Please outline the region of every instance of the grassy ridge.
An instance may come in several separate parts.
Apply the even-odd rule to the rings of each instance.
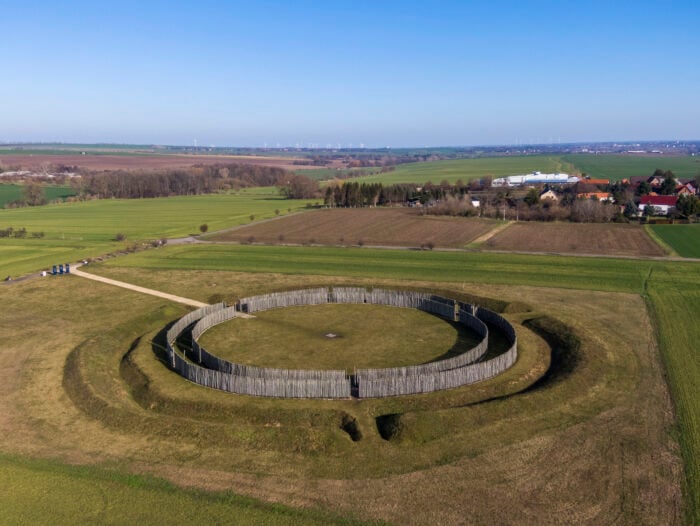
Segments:
[[[414,163],[403,164],[396,167],[395,171],[377,175],[357,178],[358,182],[380,182],[384,184],[409,183],[421,184],[430,181],[437,184],[444,180],[453,183],[460,179],[465,182],[487,176],[499,177],[539,171],[548,173],[557,171],[572,172],[573,166],[556,156],[520,156],[518,157],[502,157],[450,160]]]
[[[650,225],[649,228],[676,252],[683,257],[696,258],[700,258],[700,224],[695,224],[691,225]]]
[[[161,479],[144,476],[129,475],[114,471],[90,466],[69,466],[49,461],[22,459],[0,456],[0,506],[2,510],[2,522],[6,524],[75,524],[77,520],[83,523],[136,524],[174,524],[200,522],[204,516],[208,524],[360,524],[360,522],[309,509],[295,509],[277,504],[270,504],[229,493],[213,493],[181,489]]]
[[[26,228],[30,232],[45,232],[45,239],[0,239],[0,246],[3,256],[0,260],[0,276],[23,274],[39,270],[53,263],[60,263],[102,254],[125,246],[113,241],[117,233],[125,234],[128,242],[132,242],[197,234],[199,225],[206,223],[213,230],[248,223],[252,214],[256,220],[275,216],[275,209],[282,214],[304,208],[308,200],[284,200],[272,189],[248,189],[236,194],[222,194],[151,199],[116,200],[101,200],[7,210],[0,210],[0,227]]]
[[[677,177],[686,178],[694,177],[700,173],[700,158],[687,156],[680,157],[664,156],[642,156],[578,154],[562,156],[562,161],[572,164],[579,170],[594,178],[608,178],[612,180],[619,180],[636,176],[651,176],[656,169],[671,170]]]

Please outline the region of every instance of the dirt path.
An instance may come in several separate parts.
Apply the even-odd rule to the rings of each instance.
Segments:
[[[76,265],[71,271],[72,274],[85,278],[120,287],[134,291],[166,299],[179,303],[199,308],[206,306],[209,304],[195,300],[182,297],[148,288],[143,287],[84,272],[78,269]]]
[[[513,222],[507,222],[496,227],[479,237],[470,243],[470,245],[476,245],[481,244],[485,242],[497,234],[509,227]]]

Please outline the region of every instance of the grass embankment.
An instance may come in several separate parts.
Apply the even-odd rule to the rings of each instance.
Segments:
[[[216,493],[180,488],[162,479],[90,466],[71,466],[45,460],[33,460],[16,457],[0,456],[0,504],[2,508],[2,522],[6,524],[50,524],[57,525],[82,523],[107,524],[181,524],[201,522],[205,517],[208,524],[288,524],[349,525],[362,523],[353,519],[343,518],[312,509],[301,510],[278,504],[272,504],[229,493]]]
[[[23,274],[49,267],[53,264],[69,262],[125,248],[129,243],[171,237],[180,237],[199,233],[199,226],[206,223],[211,230],[249,223],[251,214],[257,220],[276,216],[276,209],[281,214],[303,209],[309,200],[284,200],[272,189],[247,189],[235,194],[222,194],[151,199],[117,200],[100,200],[7,210],[0,210],[0,227],[26,228],[30,235],[25,239],[0,239],[0,249],[4,253],[0,265],[0,276]],[[126,242],[117,243],[113,240],[118,232],[126,235]],[[31,239],[31,232],[44,232],[45,238]]]
[[[700,326],[698,322],[698,291],[700,287],[700,265],[694,263],[486,254],[405,252],[314,248],[284,249],[277,247],[210,247],[205,261],[202,247],[172,248],[159,253],[147,253],[116,261],[112,265],[158,269],[212,270],[217,268],[245,272],[249,271],[377,277],[393,277],[406,280],[428,279],[435,281],[472,282],[574,289],[629,292],[648,295],[657,324],[660,345],[677,411],[682,448],[687,472],[688,507],[692,522],[699,519],[700,493],[698,481],[700,450],[700,433],[697,426],[700,421],[700,404],[696,395],[699,376],[697,344],[700,340]],[[612,325],[609,333],[601,332],[603,338],[620,330]],[[627,336],[632,340],[639,337],[638,333]],[[611,306],[606,316],[619,307]]]
[[[647,227],[666,244],[672,248],[677,254],[683,257],[694,258],[700,258],[700,224],[693,224],[689,225],[648,225]]]
[[[460,179],[464,182],[489,176],[496,178],[510,175],[523,174],[539,171],[544,173],[561,172],[571,173],[574,168],[571,164],[564,162],[557,156],[518,156],[514,157],[499,157],[435,161],[403,164],[397,166],[394,171],[381,174],[357,178],[352,181],[365,182],[379,182],[386,185],[402,183],[424,184],[429,181],[436,184],[446,181],[454,183]]]
[[[656,169],[671,170],[677,178],[692,178],[700,173],[700,158],[688,156],[643,156],[606,154],[602,155],[586,154],[577,154],[561,156],[562,161],[574,165],[578,171],[585,173],[593,178],[605,178],[616,181],[635,176],[651,176]]]

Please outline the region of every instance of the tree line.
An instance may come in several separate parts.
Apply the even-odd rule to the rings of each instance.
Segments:
[[[85,174],[75,181],[81,194],[101,198],[149,198],[182,195],[200,195],[247,187],[262,186],[277,186],[283,189],[289,197],[315,197],[318,192],[318,183],[305,176],[292,174],[280,168],[233,163],[227,164],[195,167],[191,169],[176,169],[161,171],[115,171]]]

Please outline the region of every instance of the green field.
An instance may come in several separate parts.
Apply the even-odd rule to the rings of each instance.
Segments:
[[[22,199],[22,186],[15,184],[0,184],[0,208],[3,208],[7,203]],[[76,195],[76,192],[71,187],[65,186],[44,186],[44,194],[47,201],[52,201],[58,199],[64,200],[68,197]]]
[[[593,178],[605,178],[615,181],[636,176],[651,176],[656,169],[671,170],[679,178],[692,178],[700,174],[700,157],[682,156],[684,157],[662,156],[601,155],[583,154],[562,156],[562,161],[574,165],[578,171],[585,173]]]
[[[16,209],[0,210],[0,228],[26,228],[30,236],[32,232],[43,232],[46,236],[41,239],[0,239],[0,249],[3,255],[0,261],[0,276],[17,275],[39,270],[52,264],[69,262],[123,248],[130,242],[181,237],[199,233],[199,225],[206,223],[211,231],[251,222],[251,214],[257,220],[275,216],[275,210],[282,214],[303,209],[309,201],[303,200],[285,200],[277,194],[276,189],[245,189],[236,194],[220,194],[152,199],[112,200],[100,200]],[[117,232],[126,235],[126,243],[114,243]]]
[[[370,277],[449,282],[473,281],[477,275],[484,283],[530,285],[588,290],[594,282],[596,290],[642,293],[645,278],[652,263],[645,261],[601,258],[597,259],[518,255],[505,256],[491,253],[439,252],[404,250],[385,250],[315,247],[246,246],[232,245],[202,245],[194,247],[185,246],[171,247],[164,251],[150,251],[109,262],[108,265],[154,269],[183,270],[222,270],[244,272],[263,272]],[[696,269],[694,265],[678,263],[679,268]]]
[[[437,185],[444,180],[453,183],[460,179],[466,182],[486,176],[500,177],[540,171],[544,173],[561,172],[573,174],[584,173],[594,178],[607,178],[614,181],[635,176],[651,176],[655,169],[672,170],[676,176],[683,178],[692,178],[700,173],[700,157],[643,156],[575,154],[569,155],[502,157],[450,160],[400,164],[393,172],[358,178],[359,182],[380,182],[384,184],[409,183],[423,184],[429,181]]]
[[[429,181],[436,184],[446,181],[453,183],[459,180],[466,182],[488,176],[499,177],[540,171],[544,173],[559,172],[571,173],[573,168],[569,163],[562,161],[558,156],[521,156],[517,157],[502,157],[467,159],[437,161],[401,164],[392,172],[353,179],[359,182],[379,182],[384,184],[411,183],[422,184]]]
[[[681,256],[691,258],[700,258],[700,224],[694,224],[690,225],[650,225],[649,228],[665,243]]]
[[[0,502],[2,506],[2,523],[7,524],[52,524],[57,525],[82,523],[105,524],[179,524],[199,522],[205,515],[209,524],[227,524],[232,523],[249,525],[278,524],[332,524],[349,525],[363,523],[314,510],[298,510],[282,505],[266,503],[229,493],[210,493],[179,488],[163,480],[146,476],[128,475],[121,472],[102,468],[71,466],[49,461],[0,456]]]

